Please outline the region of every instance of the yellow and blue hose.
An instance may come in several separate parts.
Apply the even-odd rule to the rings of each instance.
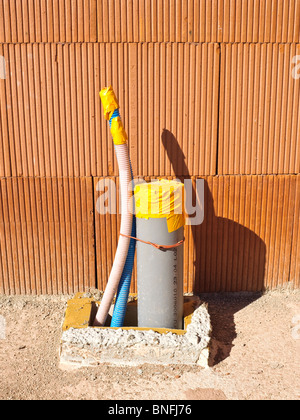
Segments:
[[[93,326],[104,326],[106,322],[107,316],[115,295],[117,295],[116,306],[114,313],[112,325],[121,327],[125,316],[131,279],[135,249],[135,245],[130,247],[130,233],[135,234],[133,219],[133,214],[129,208],[132,198],[128,186],[133,180],[131,165],[129,156],[127,140],[128,138],[120,118],[118,101],[111,86],[101,89],[100,96],[104,111],[104,117],[110,124],[111,132],[115,148],[115,152],[118,163],[120,184],[122,217],[121,218],[120,235],[115,255],[114,261],[102,299],[94,320]],[[128,256],[129,247],[130,251]]]
[[[111,322],[111,327],[121,327],[124,325],[124,321],[126,313],[127,304],[129,295],[133,268],[135,255],[136,245],[136,241],[131,238],[127,257],[119,285],[115,303],[114,310]],[[136,218],[133,211],[132,231],[131,234],[132,237],[136,237]],[[112,125],[112,120],[115,118],[120,118],[119,109],[116,109],[113,113],[109,121],[110,129]],[[133,185],[134,186],[132,166],[130,161],[130,166]]]

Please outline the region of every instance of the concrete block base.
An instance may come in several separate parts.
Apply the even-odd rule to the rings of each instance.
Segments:
[[[138,365],[147,363],[154,364],[197,364],[207,368],[209,353],[209,346],[211,329],[210,318],[205,304],[201,303],[198,297],[185,297],[184,320],[185,330],[179,330],[139,328],[128,325],[136,313],[136,303],[134,299],[128,306],[128,311],[125,327],[116,329],[107,327],[92,327],[92,322],[98,302],[96,302],[91,298],[86,298],[79,294],[75,298],[69,301],[64,322],[60,346],[60,364],[62,368],[69,367],[77,367],[96,366],[102,363],[107,363],[117,365]]]

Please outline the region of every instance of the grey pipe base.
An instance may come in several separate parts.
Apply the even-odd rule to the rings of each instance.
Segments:
[[[160,250],[156,249],[150,245],[137,241],[137,274],[138,296],[138,327],[158,328],[183,329],[183,245],[169,250]],[[137,237],[140,239],[162,245],[172,245],[183,239],[184,231],[183,227],[172,233],[168,233],[167,222],[165,218],[157,218],[141,219],[137,218]]]

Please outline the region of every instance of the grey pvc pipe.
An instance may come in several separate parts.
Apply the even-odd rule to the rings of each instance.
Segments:
[[[149,245],[138,241],[137,244],[137,275],[138,297],[138,327],[181,329],[183,328],[183,245],[169,250],[159,250]],[[150,219],[137,218],[137,238],[161,245],[173,245],[183,239],[184,232],[183,227],[169,234],[166,218],[148,218]]]

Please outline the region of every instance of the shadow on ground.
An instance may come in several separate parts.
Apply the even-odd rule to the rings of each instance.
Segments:
[[[235,314],[261,297],[263,293],[259,292],[255,293],[242,292],[240,293],[221,293],[201,294],[201,300],[208,305],[208,310],[211,320],[212,331],[210,348],[209,365],[211,367],[215,366],[230,356],[231,351],[234,346],[234,341],[237,336],[236,326],[234,319]]]

